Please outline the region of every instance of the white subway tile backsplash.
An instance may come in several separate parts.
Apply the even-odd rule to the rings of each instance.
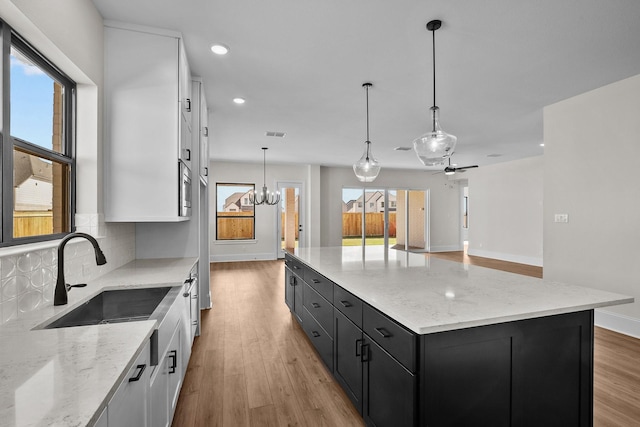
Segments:
[[[0,256],[0,324],[10,321],[19,317],[21,313],[26,313],[42,306],[52,304],[57,274],[57,246],[19,253],[19,248],[11,251],[11,255]],[[135,224],[104,223],[102,215],[92,214],[77,214],[75,219],[77,231],[85,232],[96,237],[108,263],[100,267],[96,265],[93,247],[89,242],[75,239],[66,245],[64,256],[66,283],[86,283],[133,260],[135,256]]]

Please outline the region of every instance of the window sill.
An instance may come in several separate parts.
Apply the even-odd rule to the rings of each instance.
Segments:
[[[254,239],[249,239],[251,240],[217,240],[213,243],[216,245],[230,245],[249,244],[254,244],[258,243],[258,240]]]
[[[58,248],[57,247],[62,239],[55,239],[57,240],[52,240],[34,243],[31,243],[0,248],[0,258],[8,256],[21,255],[25,253],[32,252],[54,248]],[[78,243],[80,243],[85,239],[71,239],[68,244],[71,245]],[[96,237],[99,243],[105,237]]]

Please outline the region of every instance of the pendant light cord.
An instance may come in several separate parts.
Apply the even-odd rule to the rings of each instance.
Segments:
[[[369,83],[365,83],[363,86],[365,87],[366,95],[366,142],[367,146],[366,150],[366,160],[369,161],[369,150],[370,146],[369,129],[369,96],[368,98],[369,87],[372,85]]]
[[[436,63],[435,46],[435,29],[433,29],[432,32],[432,45],[433,67],[433,105],[435,108],[436,104],[436,66],[435,61]]]
[[[266,151],[268,149],[263,147],[263,148],[263,186],[266,187]]]

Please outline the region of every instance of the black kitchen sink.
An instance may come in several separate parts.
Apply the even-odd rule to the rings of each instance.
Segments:
[[[56,320],[38,328],[39,329],[47,329],[129,322],[149,319],[153,317],[162,317],[162,313],[168,309],[175,298],[174,297],[181,287],[156,287],[154,288],[143,288],[108,290],[103,291]]]

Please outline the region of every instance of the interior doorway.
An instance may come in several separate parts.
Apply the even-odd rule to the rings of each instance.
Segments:
[[[278,209],[277,222],[277,250],[278,258],[284,258],[284,251],[292,251],[299,247],[304,247],[304,228],[302,210],[302,195],[303,183],[299,182],[278,182],[277,186],[281,196],[280,208]]]

